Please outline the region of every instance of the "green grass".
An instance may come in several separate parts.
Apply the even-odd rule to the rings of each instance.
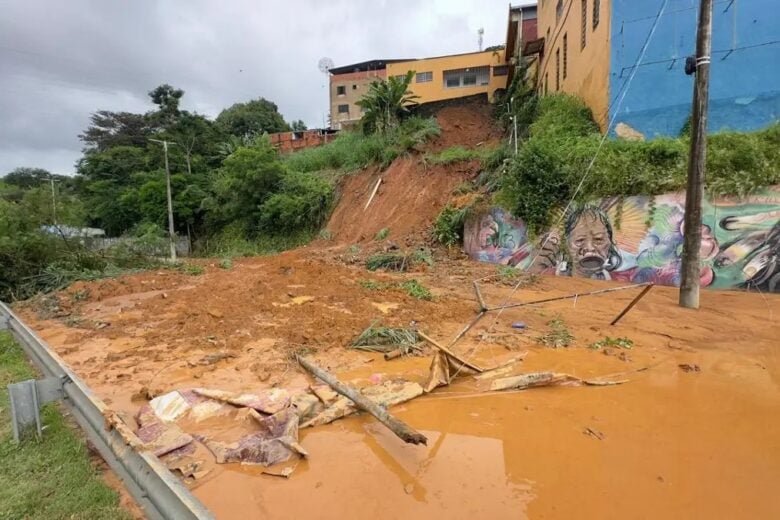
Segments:
[[[424,286],[414,279],[400,283],[400,287],[407,292],[408,295],[414,298],[429,301],[433,299],[432,293]]]
[[[42,441],[28,440],[17,446],[13,441],[6,384],[36,377],[34,372],[20,349],[7,333],[0,333],[0,519],[59,520],[98,520],[131,519],[130,515],[119,507],[119,495],[104,483],[99,473],[92,465],[88,451],[83,440],[71,429],[53,404],[46,405],[42,412],[42,421],[45,426]]]
[[[358,281],[359,285],[365,289],[373,291],[378,291],[385,290],[391,287],[392,284],[387,283],[369,279],[362,279]]]
[[[315,148],[311,148],[287,155],[284,159],[292,171],[311,172],[334,170],[349,172],[359,170],[376,163],[385,168],[396,158],[431,138],[440,134],[440,129],[433,118],[410,117],[401,123],[399,127],[386,135],[378,134],[365,135],[359,132],[343,131],[330,143]]]
[[[629,349],[633,348],[634,342],[630,338],[624,337],[613,338],[608,336],[607,335],[604,339],[594,342],[589,345],[589,348],[597,350],[602,348],[609,347],[616,347],[625,349]]]
[[[384,240],[388,237],[390,233],[390,229],[386,227],[377,232],[375,236],[375,240],[379,241]]]
[[[542,344],[548,347],[553,348],[568,347],[572,344],[574,337],[569,330],[562,318],[559,316],[548,322],[549,330],[544,334],[537,338]]]

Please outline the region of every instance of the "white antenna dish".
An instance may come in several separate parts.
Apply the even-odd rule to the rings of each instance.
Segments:
[[[477,32],[478,34],[478,48],[480,52],[482,51],[483,43],[484,28],[480,27]]]
[[[334,67],[334,63],[332,59],[327,57],[324,57],[319,60],[318,65],[319,70],[323,73],[326,74]]]

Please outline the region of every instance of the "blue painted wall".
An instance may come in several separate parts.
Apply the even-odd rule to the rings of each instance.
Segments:
[[[780,119],[780,0],[715,0],[713,20],[713,56],[711,69],[709,131],[759,129]],[[694,76],[684,75],[684,57],[694,55],[699,0],[669,0],[641,65],[637,71],[615,120],[615,124],[622,122],[641,132],[648,138],[664,135],[677,136],[690,112]],[[610,103],[610,118],[614,115],[621,88],[629,76],[661,5],[664,0],[612,0]],[[768,42],[778,42],[759,46]]]

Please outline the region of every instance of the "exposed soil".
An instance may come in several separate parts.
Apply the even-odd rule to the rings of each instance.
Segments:
[[[372,168],[346,177],[340,187],[340,199],[327,227],[336,241],[343,243],[362,243],[372,240],[378,231],[388,227],[391,241],[410,244],[425,241],[428,232],[437,215],[450,199],[454,188],[465,181],[474,179],[481,171],[480,161],[466,161],[444,166],[425,165],[421,153],[414,153],[409,156],[396,159],[387,170]],[[441,109],[435,117],[442,130],[442,135],[424,146],[426,152],[436,153],[453,146],[462,146],[467,148],[494,147],[500,143],[501,131],[490,117],[491,107],[482,103],[470,102],[460,106],[448,106]],[[370,204],[366,207],[379,178],[383,181]]]
[[[464,375],[450,385],[391,409],[394,414],[429,437],[428,446],[405,445],[369,415],[354,416],[323,426],[301,429],[300,441],[311,457],[300,462],[289,479],[263,475],[261,468],[205,461],[206,476],[187,483],[219,519],[267,518],[779,518],[776,488],[780,475],[780,296],[704,290],[700,311],[679,309],[676,288],[656,287],[615,327],[608,324],[639,291],[635,289],[506,310],[485,316],[453,349],[481,366],[494,366],[526,353],[512,373],[548,370],[589,378],[629,379],[625,385],[605,387],[550,387],[499,393],[485,391],[490,384]],[[74,285],[50,298],[17,305],[18,312],[128,424],[149,398],[171,390],[197,387],[246,392],[272,387],[303,388],[313,382],[294,362],[295,353],[308,356],[344,381],[397,377],[424,382],[432,353],[386,361],[381,356],[348,348],[355,337],[377,320],[388,326],[415,326],[444,343],[477,314],[472,280],[492,275],[481,287],[489,306],[604,288],[612,283],[565,277],[531,277],[513,294],[514,281],[495,276],[498,268],[438,253],[434,265],[409,273],[369,273],[363,265],[370,251],[386,247],[372,238],[383,227],[402,249],[424,239],[429,226],[457,184],[477,174],[477,165],[424,169],[416,156],[400,159],[381,175],[385,181],[367,210],[363,210],[380,171],[370,170],[347,178],[329,228],[336,239],[278,255],[236,260],[231,271],[205,261],[206,274],[193,276],[166,270]],[[457,144],[472,146],[499,136],[484,114],[467,107],[447,107],[439,114],[444,136],[431,146],[436,151]],[[547,348],[539,341],[555,318],[575,337],[569,348]],[[397,286],[412,277],[432,290],[434,301],[415,300]],[[634,347],[587,348],[606,337],[630,339]],[[387,283],[372,291],[359,281],[368,279]]]
[[[361,416],[301,431],[301,442],[312,456],[301,462],[289,480],[261,475],[258,469],[232,464],[212,465],[208,476],[189,485],[220,518],[244,518],[249,512],[274,518],[311,516],[395,518],[409,516],[548,518],[595,517],[776,517],[780,510],[772,489],[780,479],[780,341],[780,296],[704,291],[701,311],[679,309],[674,288],[656,287],[614,328],[607,324],[636,294],[633,290],[509,310],[482,320],[455,349],[488,367],[528,351],[518,371],[553,370],[584,377],[612,376],[631,380],[620,387],[545,388],[494,394],[470,377],[393,409],[394,413],[430,438],[428,447],[406,446],[370,417]],[[290,360],[293,352],[308,354],[346,380],[380,374],[424,381],[430,362],[429,355],[386,362],[380,356],[345,348],[374,319],[399,327],[416,320],[420,329],[443,341],[454,336],[476,312],[471,280],[497,272],[494,266],[439,257],[434,268],[410,274],[369,273],[345,247],[304,248],[276,256],[239,260],[229,272],[210,264],[205,275],[195,277],[164,271],[74,286],[59,295],[60,318],[38,320],[33,304],[20,308],[22,315],[91,386],[132,424],[132,416],[149,395],[194,385],[246,392],[274,385],[289,387],[308,385],[311,380]],[[518,291],[513,301],[604,288],[606,282],[545,277]],[[359,279],[394,281],[413,277],[433,290],[436,301],[418,301],[396,289],[374,291],[359,286]],[[545,349],[537,339],[558,316],[575,337],[573,347]],[[586,346],[606,336],[631,338],[634,349],[591,350]],[[496,280],[484,283],[485,298],[494,305],[508,298],[512,288]],[[527,329],[511,329],[514,322],[525,322]],[[698,366],[700,371],[686,371],[678,365]]]

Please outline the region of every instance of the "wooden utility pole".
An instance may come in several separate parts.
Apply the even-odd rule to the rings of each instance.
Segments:
[[[176,249],[174,223],[173,215],[171,181],[168,157],[168,144],[174,145],[177,143],[164,140],[149,139],[151,141],[163,144],[165,169],[166,175],[167,202],[168,214],[169,239],[170,245],[170,258],[172,261],[176,261]]]
[[[711,57],[711,45],[713,0],[700,0],[697,37],[695,78],[691,122],[691,139],[684,223],[684,237],[682,257],[679,302],[681,307],[699,309],[700,275],[700,256],[702,212],[706,158],[707,120],[709,89],[709,73]]]
[[[50,177],[50,181],[52,201],[52,216],[54,227],[58,227],[56,207],[56,203],[55,182],[54,177]]]

